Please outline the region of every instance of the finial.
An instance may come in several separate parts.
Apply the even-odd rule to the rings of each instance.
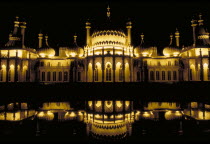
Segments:
[[[76,43],[77,37],[76,33],[75,32],[74,39],[74,43]]]
[[[142,32],[141,35],[140,34],[142,41],[144,38],[144,34]]]
[[[16,16],[16,21],[18,21],[19,17],[20,16]]]
[[[199,17],[199,19],[202,20],[202,14],[200,12]]]
[[[110,18],[110,8],[108,4],[107,11],[107,17]]]
[[[178,36],[179,34],[178,28],[176,28],[176,30],[175,35]]]
[[[168,45],[172,45],[173,38],[173,34],[171,32],[170,37],[170,44]]]

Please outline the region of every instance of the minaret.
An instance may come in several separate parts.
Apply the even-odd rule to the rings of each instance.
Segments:
[[[13,34],[17,34],[18,29],[20,22],[19,23],[19,18],[20,17],[16,16],[16,20],[14,22],[14,29]]]
[[[173,41],[173,34],[171,32],[170,37],[170,42],[169,46],[171,46]]]
[[[47,47],[49,47],[48,40],[48,35],[46,33],[45,38],[45,43]]]
[[[39,42],[39,46],[37,47],[41,48],[42,47],[42,43],[43,35],[40,30],[40,33],[38,35]]]
[[[191,25],[193,29],[193,44],[194,48],[196,44],[196,38],[195,29],[197,25],[196,21],[197,23],[197,21],[193,19],[192,19],[191,23],[193,23]]]
[[[176,29],[175,35],[176,41],[176,46],[179,47],[180,46],[179,43],[179,39],[180,35],[178,34],[180,34],[177,28]]]
[[[86,24],[86,45],[90,46],[90,42],[91,38],[90,37],[90,33],[91,23],[87,21]]]
[[[142,32],[140,36],[141,37],[141,41],[140,45],[142,45],[144,42],[144,34]]]
[[[107,16],[109,20],[110,18],[110,13],[111,15],[110,11],[110,8],[108,4],[107,11]]]
[[[204,21],[202,18],[202,14],[200,12],[199,17],[199,21],[198,19],[199,26],[203,25],[203,21]]]
[[[22,48],[25,48],[25,32],[26,26],[26,22],[22,22],[22,25],[20,26],[21,28],[22,42]]]
[[[127,32],[127,44],[130,45],[131,45],[131,34],[132,22],[130,21],[129,20],[126,24]]]

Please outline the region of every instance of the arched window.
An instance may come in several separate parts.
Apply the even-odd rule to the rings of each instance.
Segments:
[[[171,66],[171,61],[168,61],[168,66]]]
[[[168,71],[168,80],[171,80],[171,71]]]
[[[81,81],[81,72],[78,72],[78,81]]]
[[[97,81],[98,81],[98,67],[99,66],[95,65],[95,72],[94,76],[95,76],[94,80]]]
[[[159,71],[156,71],[156,80],[160,80],[160,76]]]
[[[50,67],[50,62],[49,63],[48,61],[47,66]]]
[[[154,80],[154,71],[150,71],[150,80]]]
[[[165,80],[165,71],[162,71],[162,80]]]
[[[51,72],[47,72],[47,81],[50,81],[51,79]]]
[[[0,81],[3,81],[3,70],[0,70]]]
[[[11,70],[9,70],[8,75],[8,81],[11,81]]]
[[[62,82],[62,72],[59,72],[58,78],[60,82],[61,80]]]
[[[179,61],[175,60],[175,66],[178,66],[178,62]]]
[[[123,74],[122,65],[120,65],[119,72],[119,81],[123,81]]]
[[[140,81],[140,71],[137,71],[137,81]]]
[[[53,72],[53,81],[56,81],[56,72]]]
[[[173,80],[177,80],[177,72],[175,71],[173,71]]]
[[[189,80],[192,80],[192,69],[190,69],[189,78]]]
[[[111,81],[111,67],[109,63],[106,68],[106,81]]]
[[[25,72],[25,80],[28,81],[29,79],[29,71],[27,69]]]
[[[68,79],[68,72],[66,70],[64,73],[64,81],[67,81]]]
[[[45,72],[42,72],[42,81],[45,81]]]
[[[58,62],[58,67],[62,66],[61,65],[61,62]]]
[[[157,63],[158,66],[161,66],[161,64],[159,60]]]

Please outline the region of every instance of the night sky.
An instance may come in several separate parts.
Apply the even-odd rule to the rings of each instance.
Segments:
[[[41,1],[5,1],[0,1],[0,46],[4,45],[8,40],[8,36],[11,30],[13,30],[13,23],[16,15],[20,16],[20,19],[24,18],[27,22],[26,37],[26,46],[30,47],[37,48],[38,42],[37,36],[41,29],[44,34],[47,33],[49,37],[49,44],[55,48],[59,46],[70,46],[73,42],[73,36],[76,32],[78,36],[78,46],[84,46],[85,42],[85,23],[88,18],[92,24],[92,31],[105,22],[107,4],[109,4],[111,9],[111,19],[112,23],[126,32],[125,24],[129,17],[133,23],[132,34],[133,45],[136,46],[140,44],[140,35],[143,31],[145,35],[145,42],[149,45],[158,47],[158,51],[162,51],[165,46],[169,45],[169,34],[175,32],[176,26],[180,32],[181,45],[191,45],[192,41],[192,35],[191,20],[194,15],[196,20],[198,13],[203,13],[204,24],[210,30],[210,12],[210,2],[206,1],[164,1],[157,0],[157,1],[146,0],[142,1],[132,1],[134,0],[122,1],[85,1],[78,0],[71,1],[57,0],[51,1],[47,0]]]

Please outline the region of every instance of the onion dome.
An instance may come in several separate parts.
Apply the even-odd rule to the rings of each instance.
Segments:
[[[55,54],[55,50],[49,46],[48,41],[48,37],[46,34],[45,39],[45,41],[43,45],[42,44],[42,48],[41,46],[37,51],[38,55],[41,57],[53,57]]]
[[[76,42],[77,37],[78,36],[74,35],[74,41],[73,46],[71,46],[68,50],[67,48],[66,55],[70,57],[75,57],[77,56],[82,57],[84,55],[84,51],[82,47],[79,47],[77,44],[77,40]]]
[[[139,36],[141,36],[141,42],[139,46],[137,46],[134,50],[134,52],[137,58],[138,57],[141,55],[145,57],[151,56],[155,51],[156,54],[156,49],[157,48],[146,45],[146,43],[144,41],[144,34],[143,33]]]
[[[197,33],[198,37],[197,39],[196,46],[198,48],[210,48],[210,45],[209,34],[207,30],[208,29],[205,29],[203,22],[202,16],[203,15],[199,14],[199,19],[198,21],[199,25]]]
[[[5,47],[15,47],[22,48],[26,47],[24,45],[23,36],[23,32],[21,32],[22,27],[24,30],[26,27],[26,22],[23,22],[19,21],[19,17],[17,16],[16,15],[16,20],[14,22],[14,30],[10,32],[12,33],[9,34],[9,40],[5,45]]]
[[[170,38],[170,42],[169,46],[164,48],[163,51],[164,56],[170,57],[173,56],[171,57],[175,56],[178,56],[180,53],[180,49],[177,48],[173,42],[173,36],[171,33]]]

